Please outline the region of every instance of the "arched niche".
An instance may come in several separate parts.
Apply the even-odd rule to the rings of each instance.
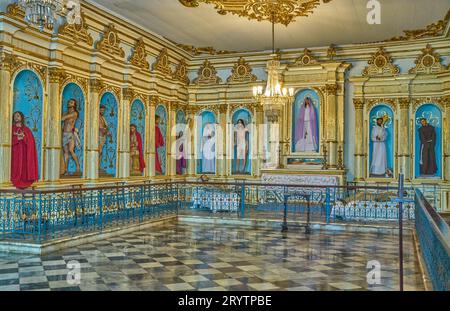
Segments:
[[[198,117],[197,128],[197,135],[198,140],[197,149],[198,156],[197,167],[197,174],[216,174],[216,158],[217,160],[216,151],[216,117],[214,113],[210,111],[202,111]]]
[[[42,175],[42,151],[43,125],[42,127],[43,119],[43,89],[42,82],[36,73],[31,70],[26,69],[19,72],[14,79],[13,90],[13,112],[21,111],[25,118],[25,124],[32,132],[35,140],[38,160],[38,169],[39,179]]]
[[[75,109],[77,113],[73,127],[71,125],[73,121],[71,120],[62,120],[62,150],[63,154],[62,161],[63,168],[61,172],[63,176],[82,177],[84,170],[84,157],[85,135],[85,95],[80,86],[71,82],[64,86],[62,91],[61,102],[62,119],[69,114],[69,105],[75,105]],[[66,154],[72,147],[73,143],[73,150],[77,158],[74,158],[69,152]],[[77,170],[76,159],[80,166]],[[65,169],[66,161],[68,161],[67,166],[67,172]]]
[[[137,133],[133,137],[135,143],[133,148],[131,137],[130,133],[130,153],[131,151],[130,175],[135,176],[141,176],[144,174],[145,162],[146,123],[146,115],[145,106],[143,102],[139,99],[135,99],[131,104],[130,115],[130,127],[132,125],[136,126]],[[138,136],[141,140],[141,144],[139,147],[139,141]]]
[[[100,102],[100,105],[105,107],[104,117],[107,124],[108,130],[110,135],[108,135],[101,151],[100,166],[100,175],[105,174],[112,177],[116,175],[117,161],[117,149],[118,110],[118,102],[115,96],[111,92],[107,92],[102,95]]]
[[[183,110],[178,110],[176,114],[176,122],[175,133],[176,137],[175,150],[171,153],[176,155],[176,175],[183,175],[186,173],[188,157],[189,157],[189,152],[188,147],[190,136],[189,130],[187,124],[186,114]]]
[[[155,145],[156,152],[155,157],[157,157],[155,160],[155,171],[157,175],[165,175],[167,167],[166,159],[167,149],[167,111],[164,105],[158,105],[156,109],[155,116],[155,133],[156,137],[155,141],[156,147]],[[159,128],[159,131],[162,137],[162,140],[158,133],[156,128]]]
[[[415,143],[414,150],[414,172],[415,178],[432,179],[440,179],[442,175],[442,111],[438,106],[432,103],[426,103],[418,107],[414,115],[415,132],[414,139]],[[427,129],[422,129],[422,119],[426,120],[428,125]]]
[[[234,112],[232,116],[233,132],[232,142],[233,150],[232,170],[232,174],[239,175],[251,174],[252,167],[251,166],[251,156],[252,152],[251,148],[252,134],[251,130],[252,122],[252,117],[250,112],[246,109],[241,108]],[[238,121],[244,124],[238,128]]]
[[[369,113],[369,125],[368,134],[369,141],[368,143],[369,147],[368,168],[369,177],[378,178],[394,178],[394,148],[395,144],[394,115],[392,108],[386,104],[382,103],[379,103],[372,108]],[[384,130],[378,130],[377,119],[383,118],[381,128]],[[381,173],[380,166],[387,167]],[[380,133],[384,133],[384,135],[378,134]]]
[[[291,145],[292,153],[318,153],[320,150],[320,108],[321,102],[319,94],[314,90],[309,88],[301,90],[296,94],[292,107],[292,140]]]

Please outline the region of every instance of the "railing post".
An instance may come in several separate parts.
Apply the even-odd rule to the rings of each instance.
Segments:
[[[103,192],[102,190],[98,190],[98,200],[100,213],[99,218],[99,225],[101,231],[103,228]]]
[[[38,214],[38,241],[41,241],[41,234],[42,214],[42,193],[40,193],[39,196]]]
[[[399,260],[400,262],[399,266],[400,280],[399,278],[400,286],[400,291],[403,291],[403,209],[404,187],[404,176],[403,174],[399,174],[399,188],[398,186],[399,195],[398,193],[399,199],[399,210],[398,214],[399,220]]]
[[[144,186],[141,185],[140,188],[140,200],[139,217],[139,222],[143,222],[143,218],[144,212],[143,214],[144,208]]]
[[[309,234],[311,233],[310,220],[310,210],[311,198],[311,194],[308,194],[306,198],[307,198],[307,222],[305,230],[305,234]]]
[[[285,188],[284,195],[284,204],[283,221],[282,228],[281,232],[286,232],[288,231],[287,218],[287,210],[288,198],[288,194],[286,194],[286,190]]]
[[[328,186],[326,189],[326,201],[325,205],[326,213],[326,223],[329,224],[330,220],[330,189]]]
[[[245,181],[243,181],[241,187],[241,218],[244,218],[245,216]]]

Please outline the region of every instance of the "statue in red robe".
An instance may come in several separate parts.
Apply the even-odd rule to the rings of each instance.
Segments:
[[[12,137],[12,145],[11,168],[11,181],[16,188],[23,189],[30,187],[35,182],[38,180],[38,161],[35,140],[32,131],[24,125],[25,119],[22,112],[16,112],[13,114]]]
[[[165,145],[164,140],[164,138],[161,131],[159,127],[160,117],[156,115],[155,122],[156,120],[155,129],[155,167],[156,173],[163,174],[161,165],[159,157],[158,150],[159,147],[163,147]]]
[[[143,146],[141,134],[137,130],[137,126],[134,124],[130,124],[130,142],[131,164],[131,171],[132,175],[136,174],[140,174],[144,173],[145,163],[143,151]]]

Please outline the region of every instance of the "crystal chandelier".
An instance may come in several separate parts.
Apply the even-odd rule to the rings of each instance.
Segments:
[[[264,91],[262,86],[253,86],[253,94],[254,98],[264,106],[270,105],[274,107],[283,105],[293,98],[294,92],[294,88],[289,88],[289,89],[282,87],[279,77],[280,66],[279,55],[275,54],[274,35],[274,26],[275,20],[274,15],[271,20],[272,24],[272,53],[271,55],[272,59],[268,61],[267,66],[268,77],[266,87]]]
[[[64,10],[64,0],[18,0],[19,6],[23,8],[25,12],[25,20],[30,23],[38,27],[41,32],[44,28],[53,29],[58,14],[62,14]]]

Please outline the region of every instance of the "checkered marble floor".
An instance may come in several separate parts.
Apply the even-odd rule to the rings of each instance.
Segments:
[[[174,291],[197,290],[235,290],[239,291],[276,290],[302,291],[321,290],[398,290],[398,237],[393,235],[335,232],[314,232],[308,236],[301,230],[291,230],[285,236],[277,230],[203,224],[178,224],[174,223],[155,227],[145,230],[88,244],[43,256],[25,256],[0,254],[0,291],[9,290],[81,290],[85,291],[130,290],[155,290]],[[411,237],[405,237],[405,290],[424,290]],[[367,285],[367,262],[376,259],[381,265],[381,285]],[[73,269],[68,263],[78,263],[80,270],[80,282],[73,281]]]

